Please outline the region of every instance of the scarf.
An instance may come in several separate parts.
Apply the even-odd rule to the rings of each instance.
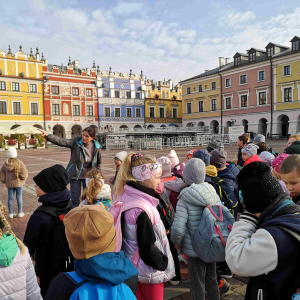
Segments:
[[[300,206],[295,204],[287,193],[280,193],[268,206],[261,214],[258,219],[258,227],[263,224],[263,223],[272,219],[279,216],[291,214],[300,213]]]

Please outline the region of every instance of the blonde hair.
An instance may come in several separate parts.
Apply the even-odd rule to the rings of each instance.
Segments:
[[[289,137],[290,138],[288,139],[293,138],[298,141],[300,141],[300,136],[298,135],[293,135]]]
[[[117,175],[116,181],[114,187],[114,196],[117,197],[117,196],[122,194],[124,190],[124,187],[127,181],[136,181],[132,174],[132,168],[141,165],[151,163],[156,163],[157,161],[155,157],[148,155],[144,155],[134,161],[132,161],[132,156],[136,153],[129,153],[125,159],[123,161]]]
[[[87,200],[88,204],[92,205],[96,203],[96,199],[97,195],[101,192],[103,186],[103,182],[100,180],[104,178],[100,170],[96,169],[92,169],[86,174],[86,178],[90,178],[89,184],[83,192],[80,198],[81,201],[86,200]]]
[[[8,161],[8,163],[12,164],[13,166],[14,173],[15,177],[16,180],[17,178],[18,180],[19,176],[21,170],[21,166],[20,161],[16,158],[9,158]]]
[[[0,240],[1,240],[4,233],[10,233],[8,234],[10,234],[16,239],[17,243],[21,250],[21,255],[24,255],[26,250],[25,246],[22,241],[18,239],[12,230],[10,225],[6,219],[5,215],[7,214],[7,209],[0,201],[0,221],[3,223],[4,227],[2,230],[0,227]],[[4,232],[4,228],[6,229],[5,232]]]

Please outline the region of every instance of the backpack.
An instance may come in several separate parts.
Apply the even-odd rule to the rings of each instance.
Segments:
[[[117,233],[117,240],[116,245],[115,252],[117,252],[121,251],[122,245],[122,237],[121,218],[123,213],[128,210],[135,208],[139,208],[143,210],[148,216],[152,224],[154,223],[154,217],[152,209],[150,205],[147,201],[143,200],[132,200],[132,201],[125,203],[124,203],[120,201],[115,201],[109,211],[111,213],[114,218],[114,223]],[[137,247],[137,249],[133,256],[131,260],[132,262],[135,266],[136,267],[140,258],[139,254],[139,250]]]
[[[163,193],[159,194],[157,194],[159,201],[158,206],[157,204],[157,209],[160,215],[162,221],[164,225],[166,230],[170,230],[172,226],[175,216],[175,212],[173,207],[168,197]]]
[[[121,283],[118,285],[114,285],[108,282],[102,281],[104,282],[90,282],[80,277],[74,272],[69,272],[64,275],[70,278],[73,283],[75,281],[76,285],[69,300],[88,299],[119,300],[124,300],[122,299],[131,300],[137,300],[133,293],[129,286],[125,283]]]
[[[221,205],[215,205],[213,206],[206,206],[203,212],[200,222],[197,227],[192,238],[192,245],[194,250],[201,260],[207,263],[221,262],[225,261],[225,248],[228,237],[232,229],[232,226],[235,220],[233,216],[230,212],[225,206]]]
[[[274,155],[275,159],[278,155],[278,153],[275,153],[275,152],[272,148],[268,147],[268,152]]]
[[[42,242],[50,258],[52,267],[54,271],[62,273],[74,270],[74,258],[70,250],[68,242],[66,236],[65,231],[65,227],[63,222],[66,212],[66,208],[60,209],[53,206],[47,205],[42,205],[35,211],[40,211],[50,215],[57,219],[50,225],[44,227],[44,231],[41,237]],[[70,210],[72,206],[72,202],[70,201]]]

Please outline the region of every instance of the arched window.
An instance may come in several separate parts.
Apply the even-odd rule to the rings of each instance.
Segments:
[[[165,92],[163,90],[162,94],[162,98],[165,98]]]
[[[169,96],[168,92],[166,92],[166,93],[166,97],[168,100]]]
[[[151,97],[151,92],[152,91],[148,90],[148,97]]]

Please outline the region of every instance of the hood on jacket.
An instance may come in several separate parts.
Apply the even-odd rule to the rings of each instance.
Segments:
[[[239,174],[239,170],[234,164],[230,164],[232,165],[227,166],[227,168],[222,171],[218,173],[218,177],[220,178],[225,177],[234,181],[236,180],[236,176]]]
[[[110,185],[106,184],[104,184],[100,192],[96,197],[96,199],[102,199],[106,200],[107,199],[111,199],[112,195],[111,197],[111,189]]]
[[[74,138],[76,140],[79,145],[83,146],[83,141],[81,136],[78,136]],[[101,147],[99,143],[94,139],[93,141],[94,143],[95,148],[100,149]]]
[[[272,219],[263,223],[260,227],[260,228],[273,227],[280,226],[291,230],[299,235],[300,235],[300,214],[290,214],[286,215],[280,216]]]
[[[66,201],[71,199],[71,195],[70,190],[66,189],[64,189],[64,190],[47,194],[43,195],[44,196],[39,197],[38,202],[45,203],[58,203]]]
[[[16,239],[11,235],[13,234],[3,234],[1,239],[0,242],[0,265],[5,267],[10,266],[14,259],[17,253],[18,247],[18,245]]]
[[[198,184],[194,184],[194,183],[190,186],[182,190],[179,196],[179,200],[182,198],[185,202],[190,203],[194,205],[198,205],[204,207],[208,205],[222,205],[221,201],[214,188],[210,183],[204,182],[205,183]]]
[[[211,177],[216,177],[218,176],[218,172],[216,167],[212,165],[208,166],[206,168],[206,175],[210,176]]]
[[[96,282],[108,282],[114,285],[118,285],[122,283],[128,279],[138,274],[137,270],[129,259],[125,255],[123,251],[117,252],[119,253],[111,252],[99,254],[88,259],[80,260],[75,260],[74,264],[74,268],[77,275],[82,278],[89,281]]]
[[[4,167],[5,167],[7,171],[13,171],[14,169],[14,165],[12,163],[8,162],[8,160],[4,163]]]

